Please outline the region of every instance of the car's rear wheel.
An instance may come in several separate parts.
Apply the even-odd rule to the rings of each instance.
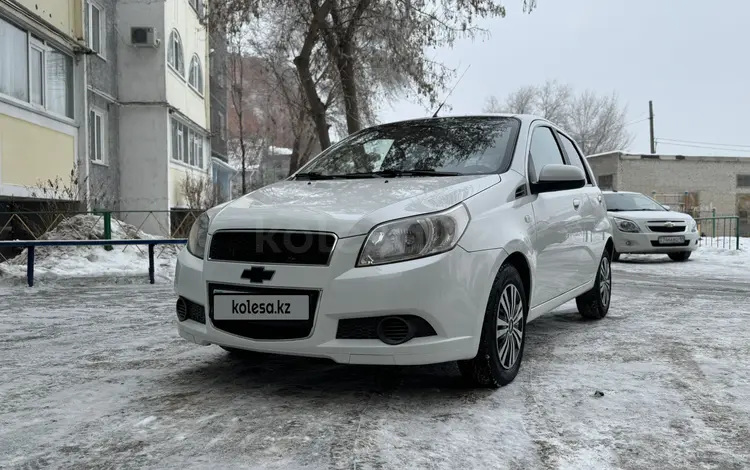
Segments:
[[[593,288],[575,299],[579,313],[586,319],[599,319],[604,318],[607,314],[609,309],[611,298],[611,256],[608,250],[604,250],[597,271],[596,279]]]
[[[514,380],[519,370],[522,360],[525,342],[526,322],[528,311],[527,298],[522,280],[517,270],[512,265],[504,265],[500,270],[493,284],[484,316],[483,326],[477,355],[472,359],[458,362],[459,369],[466,380],[477,386],[496,388],[507,385]]]
[[[688,260],[691,256],[691,252],[689,251],[684,252],[668,253],[669,258],[674,261],[679,261],[679,262]]]

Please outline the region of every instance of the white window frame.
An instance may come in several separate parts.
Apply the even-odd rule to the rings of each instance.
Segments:
[[[174,139],[175,137],[171,130],[171,126],[177,125],[176,137],[178,141],[177,150],[177,155],[174,155],[174,141],[170,146],[170,157],[173,162],[192,168],[202,170],[206,170],[206,164],[204,152],[206,135],[187,124],[179,118],[172,117],[170,125],[170,138]]]
[[[185,53],[180,34],[175,28],[170,32],[169,39],[169,43],[167,49],[167,63],[170,69],[185,81]],[[170,60],[170,54],[172,50],[174,41],[179,45],[179,50],[178,52],[175,47],[173,56],[175,63],[173,64]],[[182,64],[182,71],[179,70],[179,65]],[[179,52],[180,57],[178,61],[177,53]]]
[[[203,78],[203,69],[201,61],[198,55],[194,54],[191,58],[188,74],[188,83],[190,88],[197,93],[202,97],[204,96],[204,92],[205,86]],[[197,71],[195,76],[197,83],[193,84],[193,73],[195,65],[197,65]]]
[[[88,2],[88,32],[87,39],[89,47],[94,50],[99,57],[106,60],[106,47],[107,43],[106,38],[106,16],[104,8],[93,2]],[[99,50],[98,51],[93,48],[93,14],[92,16],[93,8],[97,10],[99,14]]]
[[[7,23],[23,31],[26,36],[27,59],[26,63],[27,79],[27,99],[21,99],[0,92],[0,100],[15,106],[19,106],[65,123],[75,123],[77,113],[75,105],[76,94],[75,87],[76,82],[75,71],[75,61],[70,53],[58,47],[51,46],[48,41],[39,38],[26,27],[0,15],[0,21]],[[70,100],[69,106],[72,116],[61,114],[49,109],[49,93],[47,67],[49,56],[52,51],[66,56],[71,59],[69,73],[66,78],[68,87],[65,92]],[[32,50],[42,51],[43,64],[41,72],[43,77],[42,100],[42,105],[32,102],[31,89],[32,78],[31,69]]]
[[[28,52],[27,56],[28,62],[28,70],[27,74],[28,82],[28,86],[29,104],[37,109],[46,110],[47,98],[47,79],[46,74],[47,46],[41,41],[27,33],[28,43]],[[35,50],[41,53],[42,57],[41,77],[42,79],[42,103],[34,103],[32,99],[32,83],[33,79],[31,71],[32,57],[32,50]]]
[[[100,144],[101,155],[96,156],[96,145],[92,148],[90,148],[90,154],[92,163],[108,166],[108,150],[107,146],[108,140],[108,112],[96,107],[91,107],[89,111],[89,126],[88,133],[95,133],[95,118],[98,118],[100,122],[99,142],[97,142],[95,136],[95,144]],[[89,146],[92,140],[89,137]],[[91,118],[93,114],[94,119]]]

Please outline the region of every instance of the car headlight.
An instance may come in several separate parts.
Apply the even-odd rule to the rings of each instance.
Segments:
[[[697,232],[697,222],[694,220],[693,219],[690,223],[690,231],[693,232]]]
[[[208,235],[209,220],[210,220],[207,214],[203,212],[196,220],[193,224],[189,233],[187,243],[187,249],[192,255],[202,259],[205,257],[207,235]]]
[[[620,231],[627,232],[635,233],[640,232],[639,226],[635,222],[626,219],[614,218],[615,223],[617,227]]]
[[[453,249],[463,234],[470,220],[470,215],[463,203],[445,211],[386,222],[375,227],[369,234],[364,243],[356,267],[379,265],[415,259],[433,255],[449,251]]]

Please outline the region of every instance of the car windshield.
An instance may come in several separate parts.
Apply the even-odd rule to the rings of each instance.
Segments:
[[[666,209],[661,205],[652,199],[644,195],[635,193],[617,193],[615,194],[605,194],[604,197],[608,212],[609,211],[665,211]]]
[[[518,119],[507,117],[458,117],[425,119],[381,125],[365,129],[327,151],[300,170],[296,177],[354,177],[454,175],[495,173],[505,168],[510,160],[519,124]]]

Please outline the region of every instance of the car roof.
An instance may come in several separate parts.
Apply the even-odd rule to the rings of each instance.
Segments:
[[[465,118],[488,117],[497,117],[516,118],[525,123],[537,120],[541,120],[556,126],[556,124],[540,116],[527,114],[503,113],[480,113],[476,114],[467,114],[445,115],[440,115],[436,117],[426,116],[401,120],[385,122],[380,124],[395,124],[418,121],[424,121],[433,119],[452,118]]]

